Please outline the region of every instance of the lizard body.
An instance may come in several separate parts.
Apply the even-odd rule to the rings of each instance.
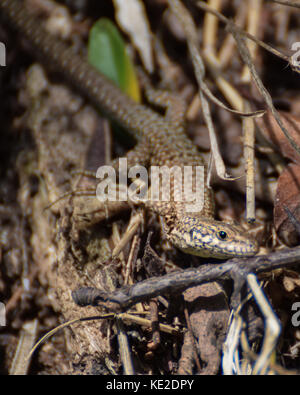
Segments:
[[[144,105],[136,103],[124,94],[111,82],[91,66],[70,47],[59,39],[50,35],[41,25],[38,19],[30,14],[20,0],[0,0],[0,12],[28,39],[43,61],[53,65],[56,71],[60,72],[103,113],[129,131],[143,148],[143,163],[159,166],[172,166],[176,165],[182,168],[186,166],[205,166],[203,159],[195,146],[185,133],[182,125],[172,124],[171,120],[160,115]],[[148,202],[148,206],[163,217],[165,235],[175,246],[188,253],[204,257],[225,258],[235,256],[247,257],[255,254],[258,249],[256,241],[246,234],[245,230],[240,226],[214,220],[214,203],[212,190],[207,187],[205,167],[204,194],[204,204],[200,213],[190,213],[185,210],[184,202]]]

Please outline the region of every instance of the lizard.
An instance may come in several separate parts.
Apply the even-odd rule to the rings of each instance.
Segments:
[[[164,117],[145,105],[137,103],[131,99],[116,86],[61,40],[50,35],[39,22],[26,8],[20,0],[0,0],[0,11],[22,35],[26,37],[43,60],[55,66],[55,70],[61,73],[86,97],[104,114],[127,130],[137,141],[136,148],[128,154],[128,158],[134,158],[134,163],[162,166],[204,166],[204,205],[199,213],[191,213],[186,210],[184,203],[175,201],[161,202],[148,201],[147,206],[160,215],[163,220],[163,232],[167,240],[182,251],[196,256],[222,259],[236,256],[245,257],[255,255],[258,250],[258,244],[256,240],[248,235],[242,226],[215,220],[214,215],[214,198],[212,189],[208,187],[206,180],[207,176],[206,164],[197,148],[186,134],[180,116],[176,122],[172,123],[172,110]]]
[[[161,116],[146,106],[135,102],[121,92],[116,86],[97,71],[71,48],[56,37],[51,36],[41,25],[40,21],[29,12],[23,2],[16,0],[0,0],[0,12],[31,44],[34,50],[48,66],[53,65],[55,71],[60,73],[97,108],[128,131],[137,141],[137,145],[127,156],[130,163],[165,166],[205,166],[204,183],[204,206],[200,213],[188,213],[183,202],[147,202],[146,206],[160,215],[163,219],[163,231],[165,236],[172,244],[185,252],[195,255],[212,258],[227,258],[235,256],[245,257],[253,255],[258,251],[257,242],[249,236],[241,226],[214,220],[214,200],[213,191],[206,184],[207,171],[205,163],[199,151],[186,134],[183,122],[183,110],[178,100],[174,103],[166,93],[157,95],[153,91],[149,100],[167,107],[166,116]],[[210,283],[192,289],[190,294],[183,293],[189,308],[193,333],[198,342],[201,359],[207,366],[201,373],[215,373],[219,370],[220,354],[217,345],[226,329],[229,315],[228,307],[223,292],[217,283]],[[199,307],[199,295],[205,305]],[[206,307],[210,300],[214,307]],[[196,321],[201,320],[201,329]]]

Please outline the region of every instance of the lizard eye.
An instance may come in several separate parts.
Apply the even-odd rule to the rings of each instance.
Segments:
[[[227,237],[227,233],[224,231],[219,231],[218,234],[219,238],[223,240],[225,240]]]

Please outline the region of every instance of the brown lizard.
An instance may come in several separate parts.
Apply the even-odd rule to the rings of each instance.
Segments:
[[[27,10],[19,0],[0,0],[0,10],[24,36],[28,38],[40,55],[54,65],[57,70],[61,72],[104,113],[124,127],[137,139],[138,143],[136,148],[130,157],[134,157],[135,163],[162,166],[206,166],[196,147],[186,135],[180,122],[174,125],[168,117],[164,118],[145,106],[134,102],[125,95],[111,82],[98,72],[64,43],[48,34],[45,30]],[[232,256],[252,256],[258,251],[257,243],[239,226],[225,223],[214,219],[214,207],[212,190],[207,187],[206,178],[204,184],[204,204],[201,212],[192,214],[186,211],[183,203],[172,200],[168,202],[147,202],[150,207],[164,218],[164,232],[166,237],[176,246],[185,252],[195,255],[206,257],[224,258]]]

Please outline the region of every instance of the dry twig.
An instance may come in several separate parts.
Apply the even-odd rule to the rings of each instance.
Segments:
[[[123,287],[111,293],[106,292],[92,288],[93,291],[86,294],[87,288],[81,288],[73,292],[73,298],[76,303],[82,306],[91,305],[103,305],[114,311],[127,309],[138,302],[145,301],[162,294],[182,292],[189,287],[215,281],[234,280],[234,290],[232,303],[235,308],[238,303],[236,298],[239,294],[241,288],[245,282],[247,274],[252,273],[259,273],[273,270],[277,268],[298,264],[300,260],[300,246],[292,249],[287,249],[266,255],[261,255],[246,259],[241,259],[233,258],[224,263],[218,264],[210,264],[204,265],[199,268],[191,268],[177,272],[173,272],[160,277],[153,277],[137,283],[129,287]]]

